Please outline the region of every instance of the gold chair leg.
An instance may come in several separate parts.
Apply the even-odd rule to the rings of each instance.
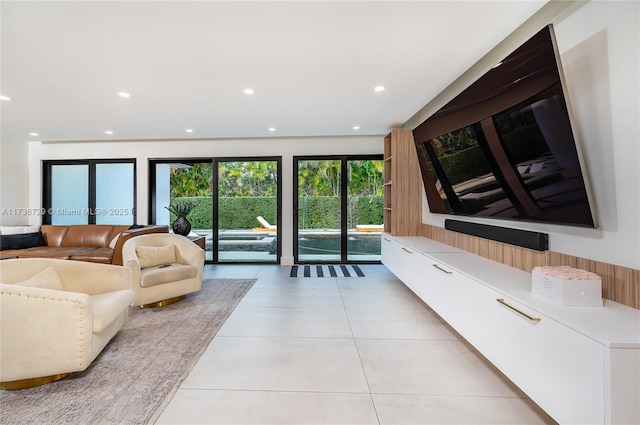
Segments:
[[[32,378],[20,380],[0,382],[0,388],[7,390],[16,390],[29,388],[38,386],[50,383],[62,379],[72,374],[70,373],[63,373],[65,374],[60,374],[43,377]]]
[[[166,306],[177,302],[182,300],[187,297],[185,296],[187,295],[183,295],[176,297],[147,304],[140,305],[139,308],[153,308]]]

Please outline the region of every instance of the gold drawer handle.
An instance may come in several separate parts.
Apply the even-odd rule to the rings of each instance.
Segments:
[[[402,247],[402,250],[410,254],[413,254],[413,252],[409,250],[404,247]]]
[[[450,275],[454,272],[445,269],[441,267],[437,264],[433,264],[433,268],[434,267],[439,270],[449,275]]]
[[[534,323],[537,323],[541,321],[541,318],[532,317],[525,313],[508,304],[503,300],[505,299],[496,299],[496,301],[510,309],[520,315],[524,317],[528,320]]]
[[[391,240],[385,237],[383,239],[387,242],[391,242]]]

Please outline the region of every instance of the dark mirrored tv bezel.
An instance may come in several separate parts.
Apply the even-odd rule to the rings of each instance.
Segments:
[[[413,130],[415,143],[430,211],[437,214],[474,217],[501,220],[521,221],[592,228],[598,227],[591,190],[579,141],[576,135],[574,122],[552,24],[542,29],[455,97],[443,107]],[[482,210],[471,213],[452,208],[450,200],[452,195],[451,187],[444,191],[449,195],[442,196],[443,185],[437,186],[429,168],[439,165],[431,162],[429,158],[437,154],[427,151],[432,140],[469,126],[476,125],[501,113],[538,96],[555,85],[559,85],[557,91],[561,96],[561,105],[566,116],[561,117],[568,125],[570,136],[569,146],[573,148],[577,157],[577,168],[582,186],[578,190],[584,193],[580,199],[582,215],[581,221],[572,221],[570,215],[550,218],[528,214],[539,200],[530,194],[524,196],[528,196],[534,201],[529,210],[521,211],[522,204],[518,204],[519,214],[511,216],[500,216],[487,214]],[[510,159],[512,170],[506,170],[507,178],[524,180],[516,168],[514,161]],[[500,186],[510,200],[517,195],[505,192],[505,185]],[[526,206],[527,201],[521,194],[518,202],[523,201]],[[520,184],[527,192],[525,183]],[[439,174],[445,170],[436,170]]]

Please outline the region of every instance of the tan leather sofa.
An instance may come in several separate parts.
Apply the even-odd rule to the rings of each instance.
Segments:
[[[128,225],[42,225],[40,229],[45,245],[21,249],[12,249],[0,251],[0,259],[19,258],[47,258],[73,260],[106,264],[123,265],[122,258],[122,247],[127,240],[140,235],[152,233],[168,233],[168,226],[160,226],[152,225],[130,230]],[[114,245],[114,238],[119,235]]]
[[[0,384],[3,389],[19,389],[47,383],[61,378],[70,373],[85,370],[124,324],[134,293],[131,288],[131,272],[129,268],[111,265],[53,259],[32,258],[28,259],[12,259],[0,261]]]

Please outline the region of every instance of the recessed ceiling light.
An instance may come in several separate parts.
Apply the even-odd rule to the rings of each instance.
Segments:
[[[276,128],[272,127],[271,126],[268,130],[271,132],[275,132],[276,130]]]
[[[249,95],[250,95],[254,94],[254,90],[250,88],[244,89],[244,94]]]
[[[193,133],[193,129],[186,129],[186,132],[189,133]]]
[[[360,126],[353,126],[353,130],[359,130],[360,128]]]
[[[0,95],[0,100],[4,100],[7,101],[11,100],[10,97],[2,95]]]
[[[374,89],[375,92],[381,92],[385,90],[385,87],[383,86],[376,86]]]
[[[130,98],[130,93],[126,92],[120,92],[117,94],[121,97],[126,98]]]
[[[106,133],[104,134],[113,135],[114,133],[114,132],[110,130],[108,130],[104,132]]]
[[[29,135],[32,136],[39,136],[39,133],[34,132],[30,132]]]

